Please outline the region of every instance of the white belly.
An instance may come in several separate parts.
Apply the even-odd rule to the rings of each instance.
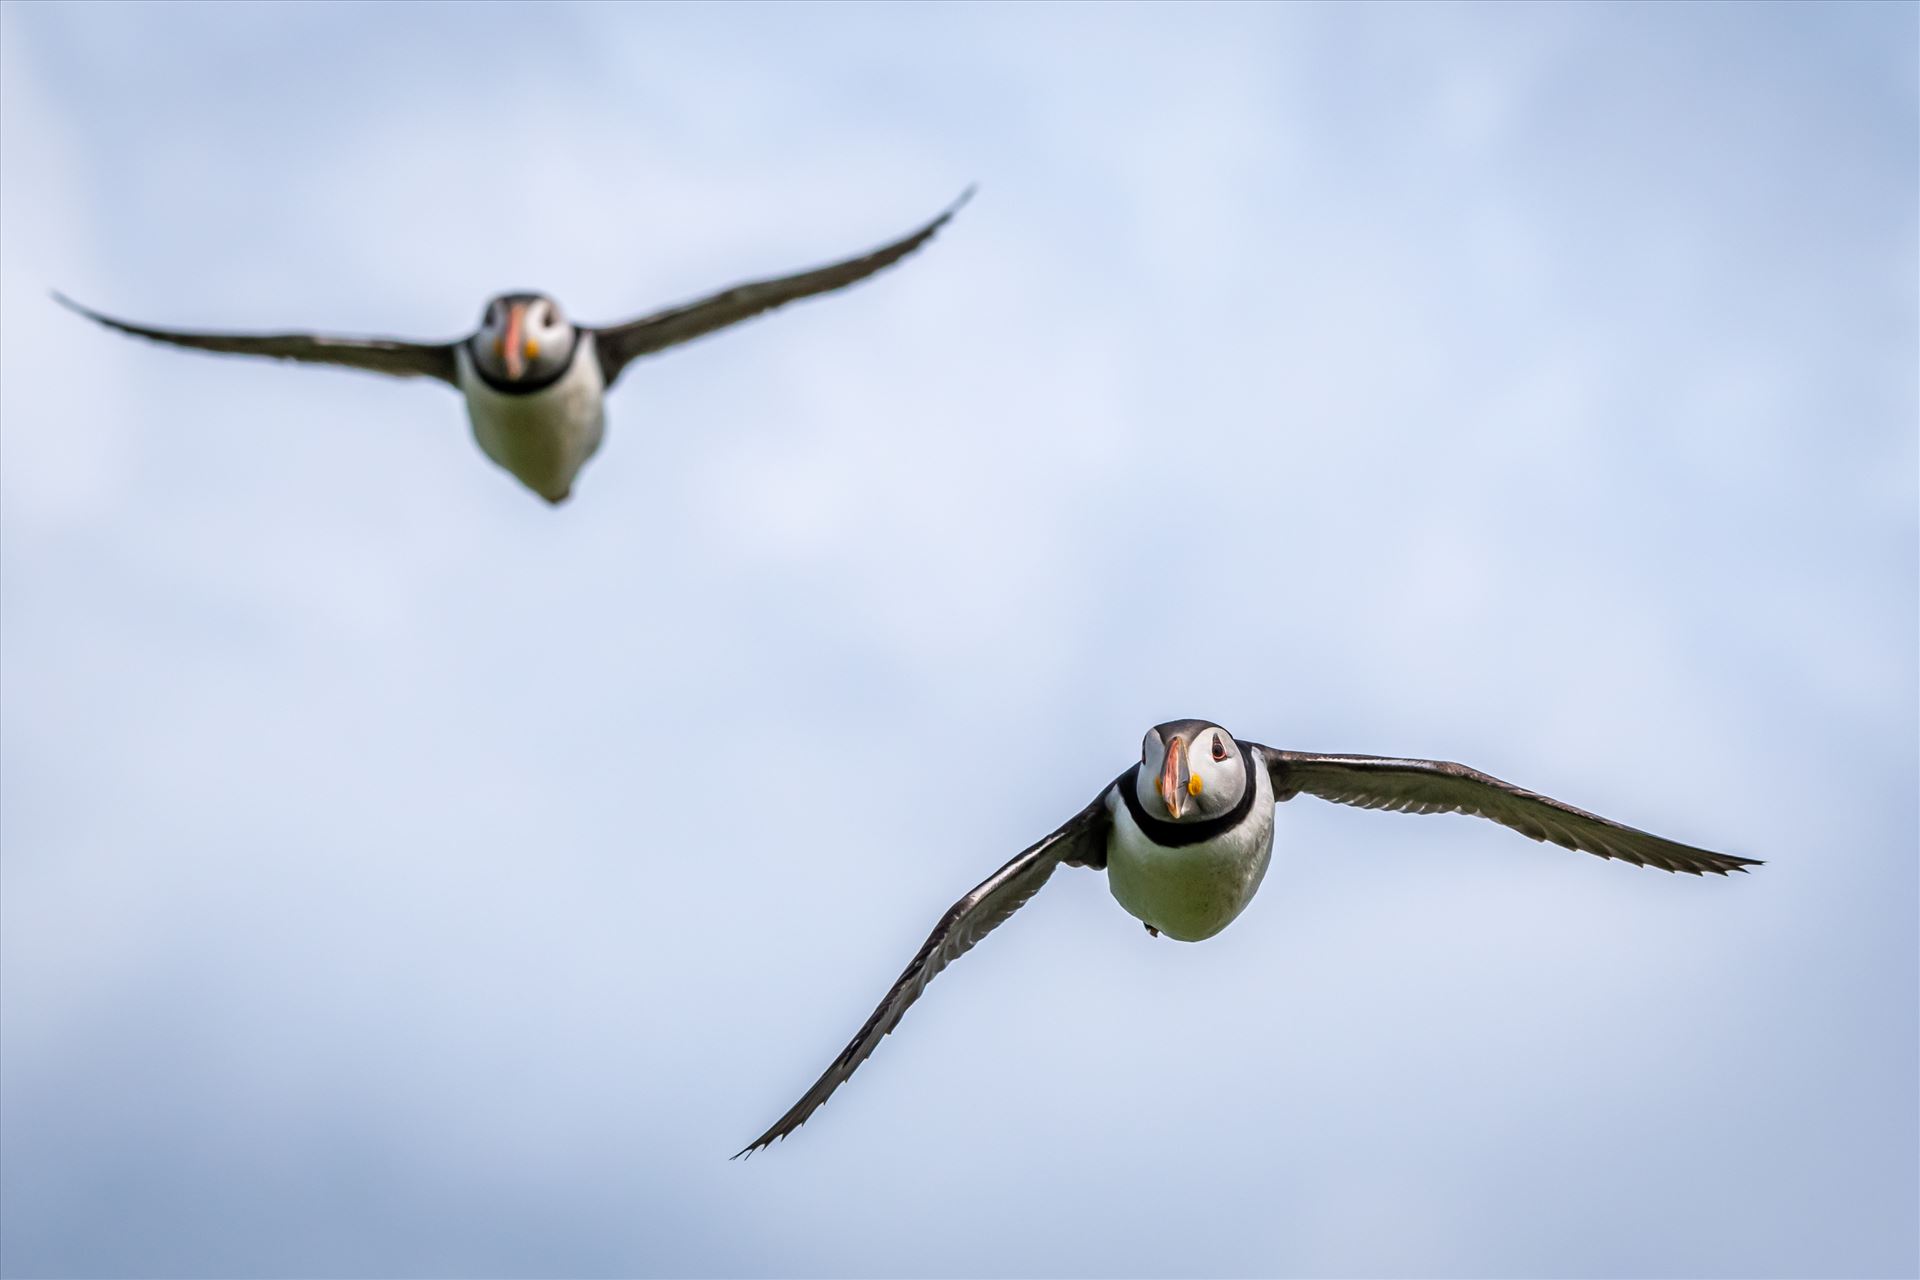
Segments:
[[[1108,879],[1113,897],[1131,914],[1169,937],[1184,941],[1200,941],[1219,933],[1243,911],[1258,889],[1269,864],[1273,838],[1273,803],[1270,783],[1264,767],[1255,771],[1256,798],[1247,821],[1212,840],[1175,848],[1156,846],[1135,824],[1124,802],[1113,800],[1113,828],[1108,845]]]
[[[591,338],[583,336],[580,349],[565,375],[550,386],[527,395],[509,395],[498,392],[476,374],[464,344],[457,352],[459,380],[466,399],[474,436],[484,454],[554,504],[568,497],[577,474],[598,448],[603,437],[603,380]]]

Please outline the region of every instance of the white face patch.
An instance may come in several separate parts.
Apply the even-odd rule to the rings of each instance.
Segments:
[[[1163,768],[1166,748],[1159,735],[1157,730],[1149,730],[1142,740],[1142,773],[1157,776]]]
[[[1186,807],[1180,821],[1189,822],[1218,816],[1233,809],[1245,793],[1248,782],[1244,760],[1238,746],[1223,728],[1208,725],[1187,743],[1187,766],[1190,777],[1197,785],[1188,784]],[[1168,751],[1157,730],[1149,730],[1142,742],[1142,765],[1136,779],[1136,794],[1144,809],[1157,818],[1172,820],[1158,791]],[[1225,754],[1223,759],[1215,759],[1217,751]]]
[[[574,349],[574,328],[555,301],[537,295],[523,304],[518,340],[522,368],[519,381],[539,383],[559,374]],[[473,346],[475,362],[488,376],[500,381],[510,381],[504,347],[512,303],[496,298],[488,304]]]
[[[1212,727],[1199,735],[1189,748],[1188,761],[1191,774],[1201,785],[1192,802],[1200,816],[1213,817],[1231,810],[1243,796],[1247,782],[1244,760],[1238,747],[1224,729]],[[1224,758],[1216,759],[1216,753],[1221,753]]]

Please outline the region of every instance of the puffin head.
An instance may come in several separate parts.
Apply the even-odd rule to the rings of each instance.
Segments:
[[[469,343],[474,364],[492,380],[508,384],[524,382],[537,384],[559,375],[572,357],[577,331],[553,299],[538,293],[508,293],[489,301],[478,330]]]
[[[1142,743],[1141,768],[1136,776],[1137,797],[1149,813],[1164,811],[1172,822],[1200,820],[1224,814],[1238,805],[1251,781],[1240,749],[1225,729],[1209,721],[1188,719],[1163,723],[1147,731]]]

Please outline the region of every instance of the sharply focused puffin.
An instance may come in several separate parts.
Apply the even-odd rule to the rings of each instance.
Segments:
[[[793,301],[849,286],[902,259],[928,241],[971,196],[971,188],[942,214],[912,234],[862,256],[788,276],[747,283],[622,324],[597,329],[572,323],[553,299],[539,293],[508,293],[489,301],[477,332],[456,342],[423,343],[381,338],[349,338],[306,333],[236,334],[172,330],[137,325],[99,314],[56,293],[56,300],[94,321],[133,335],[201,350],[340,365],[398,376],[437,378],[463,392],[476,441],[487,456],[552,504],[567,499],[577,475],[602,442],[605,392],[633,360],[702,336]]]
[[[1535,839],[1639,865],[1698,875],[1743,870],[1759,861],[1689,847],[1619,824],[1463,766],[1441,761],[1291,752],[1235,740],[1224,728],[1203,720],[1181,720],[1158,725],[1145,734],[1140,760],[1065,824],[1009,861],[950,908],[856,1036],[796,1104],[738,1155],[749,1154],[795,1131],[875,1049],[936,975],[1024,904],[1062,863],[1106,870],[1113,897],[1154,935],[1199,942],[1224,930],[1249,903],[1266,872],[1273,844],[1275,804],[1303,792],[1342,804],[1415,813],[1459,812],[1485,817]]]

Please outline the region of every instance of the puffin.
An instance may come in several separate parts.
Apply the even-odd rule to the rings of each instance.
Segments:
[[[1276,805],[1304,793],[1344,805],[1416,814],[1457,813],[1486,818],[1534,839],[1640,866],[1698,875],[1743,871],[1761,862],[1685,845],[1621,824],[1459,764],[1435,760],[1285,751],[1238,739],[1211,720],[1183,719],[1156,725],[1143,738],[1141,758],[1055,831],[1021,852],[951,906],[859,1031],[795,1105],[733,1158],[749,1155],[796,1131],[875,1050],[935,976],[1031,899],[1061,865],[1106,871],[1112,897],[1153,936],[1195,943],[1217,935],[1242,914],[1263,880],[1272,854]]]
[[[305,332],[231,333],[168,329],[133,323],[94,311],[55,291],[55,300],[88,319],[130,335],[197,350],[343,366],[401,377],[430,377],[445,382],[463,394],[475,440],[486,456],[552,505],[570,497],[576,477],[603,441],[605,393],[635,360],[723,329],[794,301],[848,287],[905,258],[930,240],[973,195],[971,186],[942,213],[912,233],[865,254],[798,273],[744,283],[619,324],[592,327],[574,323],[551,296],[536,292],[506,292],[487,302],[478,330],[462,339],[436,343],[374,337],[345,337]]]

